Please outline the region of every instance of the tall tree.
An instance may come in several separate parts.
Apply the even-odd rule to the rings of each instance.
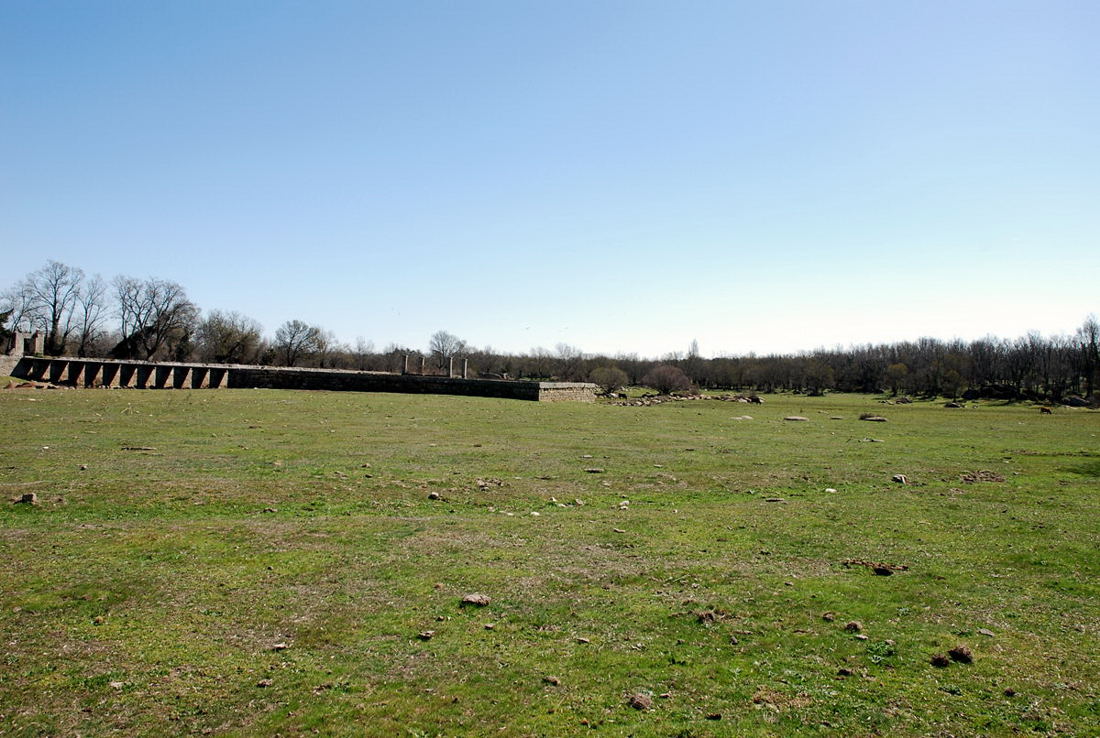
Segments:
[[[225,312],[214,310],[199,324],[197,333],[198,355],[201,360],[216,363],[255,363],[262,346],[261,326],[256,320],[233,311]]]
[[[73,328],[73,315],[84,276],[81,270],[51,259],[44,267],[29,274],[5,295],[5,301],[12,307],[15,327],[38,329],[45,334],[44,349],[48,355],[59,355],[64,352],[66,342]]]
[[[97,275],[82,284],[78,293],[75,310],[75,330],[77,334],[77,356],[82,357],[88,356],[97,345],[103,334],[103,327],[106,319],[107,305],[107,284]]]
[[[114,283],[123,340],[112,352],[120,358],[133,358],[151,360],[168,356],[180,358],[180,349],[188,344],[196,326],[199,309],[188,299],[184,287],[174,282],[153,278],[142,280],[121,276],[115,279]]]
[[[286,366],[296,366],[299,361],[319,351],[322,332],[320,328],[308,324],[299,320],[289,320],[282,325],[276,330],[274,347],[282,364]]]
[[[467,351],[467,345],[465,341],[441,329],[432,335],[429,344],[429,353],[435,358],[439,368],[447,368],[450,359],[459,356]]]

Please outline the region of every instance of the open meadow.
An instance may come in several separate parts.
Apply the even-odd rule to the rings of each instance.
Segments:
[[[886,406],[870,396],[766,396],[763,406],[708,400],[635,407],[436,396],[246,390],[187,391],[0,391],[0,735],[321,735],[687,736],[1100,734],[1100,412],[985,403],[949,410],[941,402]],[[489,598],[487,606],[460,602],[474,592]],[[881,413],[888,422],[860,422],[863,412]],[[33,492],[37,505],[10,502]]]

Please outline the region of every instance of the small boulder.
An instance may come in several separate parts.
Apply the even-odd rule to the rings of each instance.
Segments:
[[[896,483],[904,485],[908,484],[908,479],[906,475],[902,474],[896,474],[892,476],[892,481]]]
[[[38,505],[38,499],[36,493],[32,492],[28,492],[21,495],[19,499],[15,500],[15,504],[19,504]]]
[[[801,416],[787,416],[783,418],[785,421],[798,422],[805,422],[809,420],[808,418]]]
[[[848,621],[844,627],[846,631],[851,632],[857,633],[862,631],[863,627],[861,622],[857,621]]]
[[[478,593],[470,593],[463,597],[460,603],[461,607],[473,606],[478,607],[483,607],[489,605],[491,602],[491,598],[486,595]]]
[[[944,668],[950,665],[950,660],[945,654],[934,654],[930,659],[929,663],[933,666],[939,668]]]
[[[650,710],[653,706],[653,699],[647,694],[638,692],[629,696],[627,701],[629,706],[640,711]]]
[[[970,649],[964,645],[958,645],[948,651],[948,655],[954,662],[969,664],[973,662],[973,655]]]

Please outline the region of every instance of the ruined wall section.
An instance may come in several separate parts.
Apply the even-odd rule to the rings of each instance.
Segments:
[[[11,357],[0,369],[12,363],[10,370],[0,372],[25,379],[79,387],[111,387],[145,389],[213,389],[221,387],[407,393],[461,395],[539,401],[595,401],[595,385],[583,383],[559,383],[459,378],[340,370],[178,363],[162,363],[72,358],[25,357]]]

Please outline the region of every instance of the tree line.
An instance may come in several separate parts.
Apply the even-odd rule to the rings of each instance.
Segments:
[[[201,311],[180,284],[166,279],[88,276],[80,269],[52,260],[0,294],[0,342],[6,345],[11,331],[40,332],[46,355],[317,367],[378,371],[449,372],[452,359],[468,361],[471,376],[595,382],[611,393],[626,385],[645,385],[666,392],[706,389],[765,392],[788,391],[816,394],[833,391],[957,397],[963,395],[1060,400],[1073,395],[1095,398],[1100,390],[1100,323],[1090,315],[1073,335],[1045,336],[1033,332],[1016,339],[989,337],[971,341],[932,339],[819,350],[794,354],[703,358],[694,340],[687,351],[653,359],[632,354],[611,356],[590,354],[567,344],[516,354],[475,347],[442,329],[431,336],[425,350],[392,344],[381,350],[362,337],[353,344],[339,342],[330,330],[296,319],[286,320],[269,339],[258,321],[234,311]]]

